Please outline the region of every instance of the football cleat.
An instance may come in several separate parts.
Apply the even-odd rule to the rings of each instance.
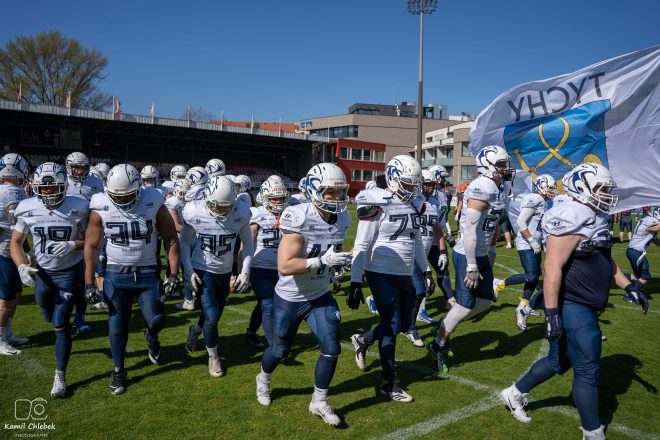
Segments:
[[[527,328],[527,320],[533,310],[528,304],[528,302],[524,300],[521,300],[515,311],[517,325],[520,330],[525,331]]]
[[[521,393],[517,388],[514,382],[511,386],[501,391],[499,395],[500,398],[504,404],[514,417],[517,420],[523,423],[528,423],[532,421],[531,417],[525,412],[524,407],[528,404],[527,399],[528,393]]]
[[[406,392],[400,385],[400,382],[396,379],[389,381],[385,380],[381,386],[380,391],[386,396],[392,400],[400,402],[408,403],[413,401],[413,397]]]
[[[104,301],[100,301],[96,303],[90,306],[89,305],[89,310],[108,310],[108,305]]]
[[[86,323],[85,319],[85,315],[83,313],[82,315],[76,314],[74,319],[74,323],[73,326],[77,328],[77,333],[83,334],[88,333],[92,331],[92,329],[90,325]]]
[[[446,375],[448,372],[448,368],[446,360],[448,356],[448,350],[446,346],[442,347],[434,341],[428,345],[428,349],[430,353],[434,356],[434,367],[439,375]]]
[[[112,372],[111,381],[110,386],[109,384],[109,389],[112,394],[118,395],[124,393],[126,387],[127,377],[125,369],[118,369],[115,367]]]
[[[376,304],[374,299],[372,295],[369,295],[366,300],[369,311],[373,314],[377,314],[378,312]]]
[[[1,339],[0,340],[0,355],[6,355],[10,356],[17,355],[21,353],[21,350],[17,349],[8,342],[3,338]]]
[[[184,345],[185,349],[187,353],[191,353],[195,351],[197,345],[198,339],[202,332],[202,330],[197,331],[195,328],[195,325],[191,325],[189,328],[187,339]]]
[[[264,342],[260,341],[257,334],[253,332],[247,331],[244,339],[246,344],[254,348],[261,349],[265,348]]]
[[[153,364],[158,364],[160,357],[160,344],[157,338],[155,338],[150,341],[147,338],[147,334],[145,331],[145,339],[147,340],[147,344],[148,356],[150,360]]]
[[[341,421],[334,411],[329,405],[326,400],[322,400],[316,401],[312,399],[309,405],[309,412],[317,415],[321,417],[324,422],[332,426],[336,426],[340,424]]]
[[[436,323],[437,321],[432,318],[425,309],[419,311],[417,317],[417,321],[428,323]]]
[[[271,401],[270,392],[270,381],[265,381],[261,379],[261,373],[256,376],[256,391],[257,401],[262,405],[266,406],[270,405]]]
[[[54,380],[53,381],[53,385],[50,394],[53,397],[62,397],[65,395],[67,386],[65,380],[65,372],[60,370],[55,370]]]
[[[208,364],[208,368],[209,374],[213,377],[222,377],[224,374],[219,356],[215,355],[209,355]]]
[[[359,369],[364,370],[366,369],[366,356],[368,348],[368,345],[363,336],[359,334],[354,334],[351,338],[352,343],[355,350],[355,360],[357,365]]]
[[[186,310],[190,311],[195,310],[195,307],[194,300],[189,300],[185,299],[182,303],[175,304],[175,308],[179,309],[180,310]]]
[[[585,440],[605,440],[605,432],[604,427],[602,424],[600,427],[594,430],[590,431],[588,431],[581,427],[579,429],[582,431],[583,435],[582,439]]]
[[[405,336],[414,346],[419,347],[424,347],[424,343],[423,342],[416,331],[415,330],[411,330],[407,332],[406,331]]]
[[[496,278],[494,278],[493,281],[493,291],[494,297],[493,301],[496,302],[499,298],[501,292],[505,289],[505,285],[504,280]]]

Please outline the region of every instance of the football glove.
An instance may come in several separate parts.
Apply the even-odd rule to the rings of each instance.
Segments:
[[[431,295],[435,290],[435,281],[433,277],[433,275],[431,271],[426,271],[428,272],[424,272],[424,277],[425,293],[427,297]]]
[[[562,319],[558,313],[558,308],[546,308],[545,311],[546,335],[546,339],[549,341],[553,341],[561,337],[563,330]]]
[[[467,272],[464,281],[465,286],[470,290],[476,289],[478,287],[479,283],[484,277],[479,273],[478,266],[471,264],[467,264]]]
[[[358,282],[351,282],[346,300],[346,304],[350,307],[348,308],[355,310],[359,308],[360,303],[364,304],[365,302],[364,297],[362,291],[362,284]]]
[[[101,298],[98,290],[94,284],[86,284],[85,287],[84,294],[86,302],[91,305],[97,303],[101,301]]]
[[[341,281],[345,273],[344,267],[331,267],[329,271],[331,283],[332,283],[332,288],[331,293],[336,294],[340,289]]]
[[[320,264],[327,266],[343,266],[352,262],[352,254],[349,252],[335,252],[334,248],[330,247],[326,252],[320,259]]]
[[[456,241],[454,237],[450,235],[446,235],[445,238],[446,243],[451,247],[454,247],[456,243]]]
[[[626,293],[630,295],[630,296],[636,304],[641,305],[643,314],[647,314],[649,307],[648,300],[646,296],[635,284],[631,283],[625,289]]]
[[[439,271],[444,271],[448,264],[448,254],[444,253],[441,253],[439,257],[438,263],[438,267]]]
[[[165,296],[169,297],[175,293],[179,285],[179,281],[178,274],[170,274],[163,284],[163,289]]]
[[[66,255],[76,250],[76,245],[75,241],[58,241],[53,244],[49,247],[51,254],[57,257],[61,257]]]
[[[233,287],[235,292],[242,293],[248,290],[250,285],[249,278],[249,273],[243,272],[236,277],[231,287]]]
[[[39,272],[37,268],[31,268],[31,267],[25,264],[21,264],[18,269],[22,284],[27,287],[35,287],[35,282],[31,275],[31,274]]]
[[[539,243],[537,239],[531,237],[527,240],[530,246],[534,253],[535,254],[540,254],[542,250],[541,244]]]
[[[194,270],[184,270],[184,281],[193,292],[197,293],[203,284],[202,280],[197,274]]]

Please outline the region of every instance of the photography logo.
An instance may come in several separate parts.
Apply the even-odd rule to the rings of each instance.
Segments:
[[[43,420],[47,419],[46,409],[47,401],[43,398],[36,398],[32,400],[26,399],[17,399],[15,402],[15,418],[18,420]]]

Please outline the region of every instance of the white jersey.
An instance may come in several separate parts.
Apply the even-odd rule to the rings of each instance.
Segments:
[[[461,236],[454,247],[454,251],[464,255],[465,254],[464,243],[464,230],[466,222],[466,216],[468,201],[472,199],[486,202],[490,205],[487,210],[482,212],[477,229],[477,243],[475,257],[487,256],[493,237],[497,223],[504,209],[504,197],[503,192],[495,183],[492,179],[484,176],[480,176],[470,183],[464,194],[460,220],[460,232]]]
[[[277,217],[263,206],[251,208],[251,217],[250,224],[258,225],[254,258],[252,262],[252,267],[277,270],[277,252],[281,236]]]
[[[220,221],[210,214],[203,200],[195,200],[186,204],[183,210],[183,220],[195,230],[196,238],[196,243],[192,250],[192,265],[194,269],[210,272],[216,274],[225,274],[231,272],[234,259],[233,251],[242,228],[249,228],[250,214],[249,208],[243,203],[236,203],[224,220]]]
[[[440,204],[442,203],[437,198],[430,196],[424,201],[424,213],[420,215],[415,221],[418,223],[426,255],[427,255],[432,245],[437,243],[437,237],[435,237],[434,228],[435,224],[440,222],[442,216],[440,213]],[[441,228],[445,224],[441,223]],[[446,198],[443,202],[446,204]],[[446,205],[445,207],[445,213],[446,211]]]
[[[15,229],[23,234],[32,233],[34,251],[38,266],[48,270],[63,270],[78,264],[83,258],[83,250],[75,250],[66,255],[58,257],[52,254],[52,247],[55,242],[62,241],[68,241],[83,240],[89,217],[89,204],[87,200],[81,197],[71,196],[66,196],[58,208],[48,209],[36,196],[20,202],[16,210],[16,222]]]
[[[163,197],[159,191],[153,188],[142,189],[139,200],[130,211],[121,210],[116,207],[105,193],[95,194],[90,203],[90,210],[98,213],[101,217],[105,236],[107,240],[106,251],[108,264],[139,267],[144,266],[157,266],[157,235],[156,222],[157,212],[164,203]]]
[[[303,236],[304,242],[299,258],[310,258],[321,257],[331,245],[339,252],[351,223],[351,216],[345,211],[338,214],[335,224],[328,224],[320,215],[315,207],[311,204],[306,203],[287,207],[280,216],[281,229],[283,233],[297,233]],[[276,294],[288,301],[296,302],[310,301],[321,296],[329,291],[329,268],[323,266],[317,270],[295,275],[280,276],[275,288]]]
[[[449,206],[448,201],[448,197],[449,197],[447,193],[443,191],[436,191],[436,194],[434,198],[438,201],[438,209],[439,213],[438,222],[444,230],[445,225],[447,222],[448,212]]]
[[[21,187],[8,184],[0,184],[0,256],[8,258],[11,258],[10,251],[10,246],[11,230],[13,226],[10,222],[10,213],[8,208],[11,206],[16,207],[21,200],[25,199],[25,194]]]
[[[520,210],[527,209],[533,210],[534,212],[533,216],[528,220],[527,227],[532,237],[541,243],[543,234],[541,220],[546,210],[547,205],[545,199],[539,193],[534,192],[532,193],[528,193],[523,196],[520,206]],[[528,241],[522,235],[516,226],[516,232],[515,245],[517,250],[530,250],[531,248]]]
[[[66,194],[75,196],[84,197],[88,201],[90,201],[93,195],[104,191],[104,186],[102,180],[97,177],[92,175],[88,175],[80,182],[67,177],[68,181],[67,191]]]
[[[649,246],[652,239],[656,236],[656,232],[648,233],[647,229],[656,225],[660,224],[659,220],[652,216],[646,216],[637,222],[632,239],[630,241],[628,247],[643,252]]]
[[[371,242],[365,253],[364,269],[374,272],[387,274],[408,276],[412,275],[418,243],[423,247],[419,217],[424,205],[424,197],[417,197],[409,204],[403,204],[398,197],[387,191],[379,188],[361,191],[355,198],[359,208],[378,205],[379,211],[377,217],[369,221],[374,230],[367,239]]]
[[[207,186],[203,184],[201,185],[196,185],[191,188],[186,192],[185,199],[186,202],[203,199],[204,195],[204,190],[205,190]]]
[[[167,190],[171,191],[172,190],[174,189],[175,183],[174,181],[168,180],[163,182],[162,182],[161,186]]]
[[[545,234],[558,236],[570,234],[573,235],[581,235],[585,237],[580,243],[583,243],[587,241],[600,239],[602,231],[602,223],[598,218],[592,209],[585,205],[577,202],[572,200],[566,200],[554,206],[545,212],[542,221],[542,227]],[[607,236],[601,239],[609,239],[609,232],[605,229]]]
[[[306,196],[300,193],[296,194],[291,195],[290,200],[291,205],[293,205],[305,203],[309,203],[310,201]]]
[[[183,210],[186,204],[176,197],[172,196],[165,199],[165,205],[168,210],[177,212],[176,213],[179,224],[183,225],[184,221],[183,216]]]
[[[252,200],[250,194],[243,192],[244,193],[239,193],[237,196],[237,201],[247,204],[248,207],[252,207]]]

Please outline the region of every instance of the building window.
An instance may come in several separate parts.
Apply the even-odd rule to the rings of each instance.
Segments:
[[[362,151],[361,149],[353,148],[351,150],[351,159],[354,160],[362,160]]]
[[[363,172],[362,176],[364,181],[368,181],[373,180],[373,171],[369,170],[363,170]]]
[[[355,181],[361,181],[362,179],[361,174],[362,170],[357,169],[353,169],[352,172],[352,180]]]
[[[461,166],[461,180],[470,180],[476,177],[476,166],[471,166],[463,165],[465,166]]]
[[[344,147],[341,147],[340,150],[340,158],[344,159],[348,159],[349,155],[348,157],[349,152],[348,154],[349,149]]]
[[[462,157],[471,156],[471,154],[468,148],[468,144],[467,143],[463,143],[462,146]]]
[[[373,154],[373,161],[376,162],[384,162],[384,156],[385,152],[381,151],[374,151]]]
[[[372,150],[363,150],[363,160],[366,161],[371,161],[372,154]]]

